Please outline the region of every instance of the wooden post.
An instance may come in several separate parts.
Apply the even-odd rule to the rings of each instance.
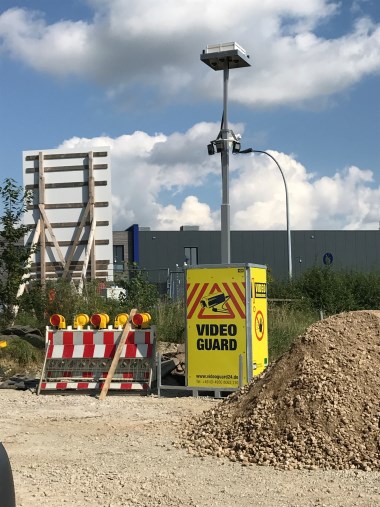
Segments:
[[[88,202],[84,211],[80,222],[79,227],[76,228],[74,237],[68,253],[65,267],[62,275],[62,279],[66,278],[69,272],[70,266],[77,246],[79,242],[82,231],[90,209],[90,203]]]
[[[44,208],[40,203],[39,205],[39,209],[44,221],[51,239],[52,240],[63,268],[65,267],[65,260],[62,253],[57,240],[55,234],[47,216]]]
[[[91,150],[88,155],[89,176],[88,181],[89,198],[90,206],[90,215],[91,229],[93,229],[93,236],[90,243],[90,237],[89,240],[89,245],[91,256],[91,279],[92,281],[96,279],[96,266],[95,243],[95,227],[96,223],[95,218],[95,185],[93,163],[93,153]],[[94,227],[91,226],[94,224]]]
[[[128,321],[124,328],[118,345],[105,381],[102,388],[101,392],[99,396],[99,400],[104,400],[107,395],[109,388],[111,382],[116,370],[120,357],[123,347],[124,346],[129,333],[132,327],[132,319],[138,309],[132,309],[129,315]]]
[[[44,285],[46,280],[46,247],[45,224],[44,219],[41,213],[41,209],[45,209],[45,187],[44,164],[44,156],[43,152],[39,152],[39,194],[38,198],[39,202],[40,218],[41,225],[40,236],[40,276],[42,285]]]

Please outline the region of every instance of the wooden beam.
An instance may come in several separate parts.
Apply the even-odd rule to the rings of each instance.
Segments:
[[[69,271],[70,266],[77,246],[84,226],[90,209],[90,203],[88,202],[82,216],[79,226],[75,231],[74,238],[72,244],[68,253],[66,264],[62,277],[64,279],[66,278]]]
[[[80,203],[67,203],[49,204],[45,204],[44,207],[46,209],[64,209],[81,208],[85,208],[86,204],[82,202]],[[109,202],[105,201],[100,201],[102,202],[97,202],[93,205],[96,207],[107,207],[109,206]],[[26,208],[29,210],[38,208],[38,205],[30,205]]]
[[[25,290],[29,276],[29,274],[24,274],[21,280],[21,283],[19,287],[17,292],[16,299],[22,296]],[[37,245],[39,240],[40,233],[41,227],[41,222],[40,218],[37,222],[32,241],[31,246],[33,247]],[[25,266],[29,270],[32,265],[32,259],[35,253],[36,252],[32,252],[29,256]],[[17,306],[14,306],[14,318],[17,316],[19,308],[18,304]]]
[[[61,183],[56,183],[46,184],[45,187],[47,189],[55,189],[72,188],[85,187],[89,184],[86,182],[65,182]],[[105,180],[100,180],[96,182],[95,181],[95,186],[107,186],[107,181]],[[25,188],[27,190],[32,190],[39,187],[37,186],[39,185],[36,184],[32,185],[26,185]],[[47,172],[45,167],[45,173]]]
[[[51,226],[55,229],[60,228],[75,228],[80,226],[80,222],[79,220],[75,222],[51,222]],[[107,226],[109,225],[109,221],[97,221],[95,226],[100,227]],[[90,226],[90,221],[86,221],[83,226]],[[73,243],[71,239],[70,244]]]
[[[81,281],[78,288],[80,293],[82,291],[84,282],[86,278],[86,276],[88,265],[90,258],[91,250],[94,239],[95,227],[96,223],[94,219],[91,225],[85,256],[84,262],[81,275]]]
[[[67,159],[82,158],[86,158],[88,155],[87,151],[83,153],[68,153],[52,154],[48,154],[44,155],[44,160],[50,160]],[[39,159],[39,157],[35,155],[29,155],[25,157],[25,161],[30,161]],[[95,157],[105,157],[107,156],[107,152],[94,152],[93,155]]]
[[[104,400],[107,395],[111,382],[116,370],[118,363],[120,359],[121,353],[124,346],[129,333],[132,327],[132,318],[136,313],[138,309],[132,309],[129,315],[128,321],[124,328],[118,345],[105,381],[103,385],[99,396],[99,400]]]
[[[44,284],[46,275],[45,265],[46,261],[46,244],[45,227],[45,223],[43,217],[41,213],[41,206],[44,210],[45,206],[45,187],[44,164],[44,157],[43,152],[39,152],[38,158],[39,162],[39,181],[38,208],[40,211],[40,219],[41,223],[40,234],[40,271],[41,283]]]
[[[90,208],[90,219],[91,223],[95,223],[94,232],[94,238],[89,246],[90,247],[91,263],[91,279],[93,282],[96,278],[96,266],[95,243],[95,236],[96,226],[94,205],[95,203],[95,184],[93,164],[93,153],[91,150],[88,155],[89,165],[89,178],[88,185]]]
[[[55,235],[45,211],[42,205],[40,203],[39,208],[40,208],[40,212],[42,215],[46,226],[52,241],[56,250],[61,263],[64,268],[66,263]],[[46,246],[46,241],[45,244]]]
[[[80,165],[58,166],[45,166],[45,172],[57,172],[66,171],[64,172],[71,171],[79,171],[88,170],[88,164],[84,163],[86,164]],[[94,170],[101,170],[108,169],[108,164],[94,164]],[[38,172],[38,168],[30,167],[31,168],[26,168],[25,172],[27,173],[31,173]]]

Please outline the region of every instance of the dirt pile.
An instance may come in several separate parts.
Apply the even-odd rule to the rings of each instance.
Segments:
[[[370,311],[361,311],[336,315],[311,326],[304,335],[297,339],[290,350],[268,369],[262,376],[229,397],[214,409],[204,413],[195,421],[187,423],[183,445],[195,454],[224,456],[244,464],[255,463],[289,469],[307,468],[380,470],[380,405],[380,312]]]

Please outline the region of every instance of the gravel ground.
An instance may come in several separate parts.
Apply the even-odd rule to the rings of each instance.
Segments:
[[[29,391],[2,390],[0,394],[0,437],[10,456],[15,482],[18,507],[103,506],[197,506],[279,507],[338,506],[346,507],[353,506],[374,507],[380,505],[380,473],[358,471],[280,470],[270,467],[253,465],[243,466],[223,458],[208,456],[201,458],[188,454],[186,450],[172,446],[173,441],[181,440],[182,417],[191,418],[221,402],[212,399],[184,397],[175,398],[171,397],[109,396],[102,402],[93,397],[85,395],[43,395],[39,397]]]
[[[290,350],[268,368],[266,372],[213,409],[187,424],[183,433],[182,445],[201,455],[228,456],[231,460],[279,467],[283,469],[331,469],[335,470],[356,469],[367,471],[380,471],[380,417],[379,394],[380,372],[380,311],[356,311],[332,316],[309,327],[305,334],[295,340]]]

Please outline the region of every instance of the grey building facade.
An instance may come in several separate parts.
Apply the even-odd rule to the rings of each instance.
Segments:
[[[118,250],[118,268],[134,262],[146,270],[165,270],[174,271],[185,264],[219,264],[221,260],[220,231],[201,231],[194,227],[182,226],[180,231],[154,231],[134,225],[125,231],[115,231],[113,236],[114,244],[114,253]],[[344,231],[316,230],[314,231],[292,231],[292,253],[293,275],[297,276],[305,270],[314,266],[330,265],[335,268],[370,272],[380,270],[380,231]],[[231,263],[254,263],[266,265],[275,279],[285,279],[288,275],[287,231],[231,231]]]

